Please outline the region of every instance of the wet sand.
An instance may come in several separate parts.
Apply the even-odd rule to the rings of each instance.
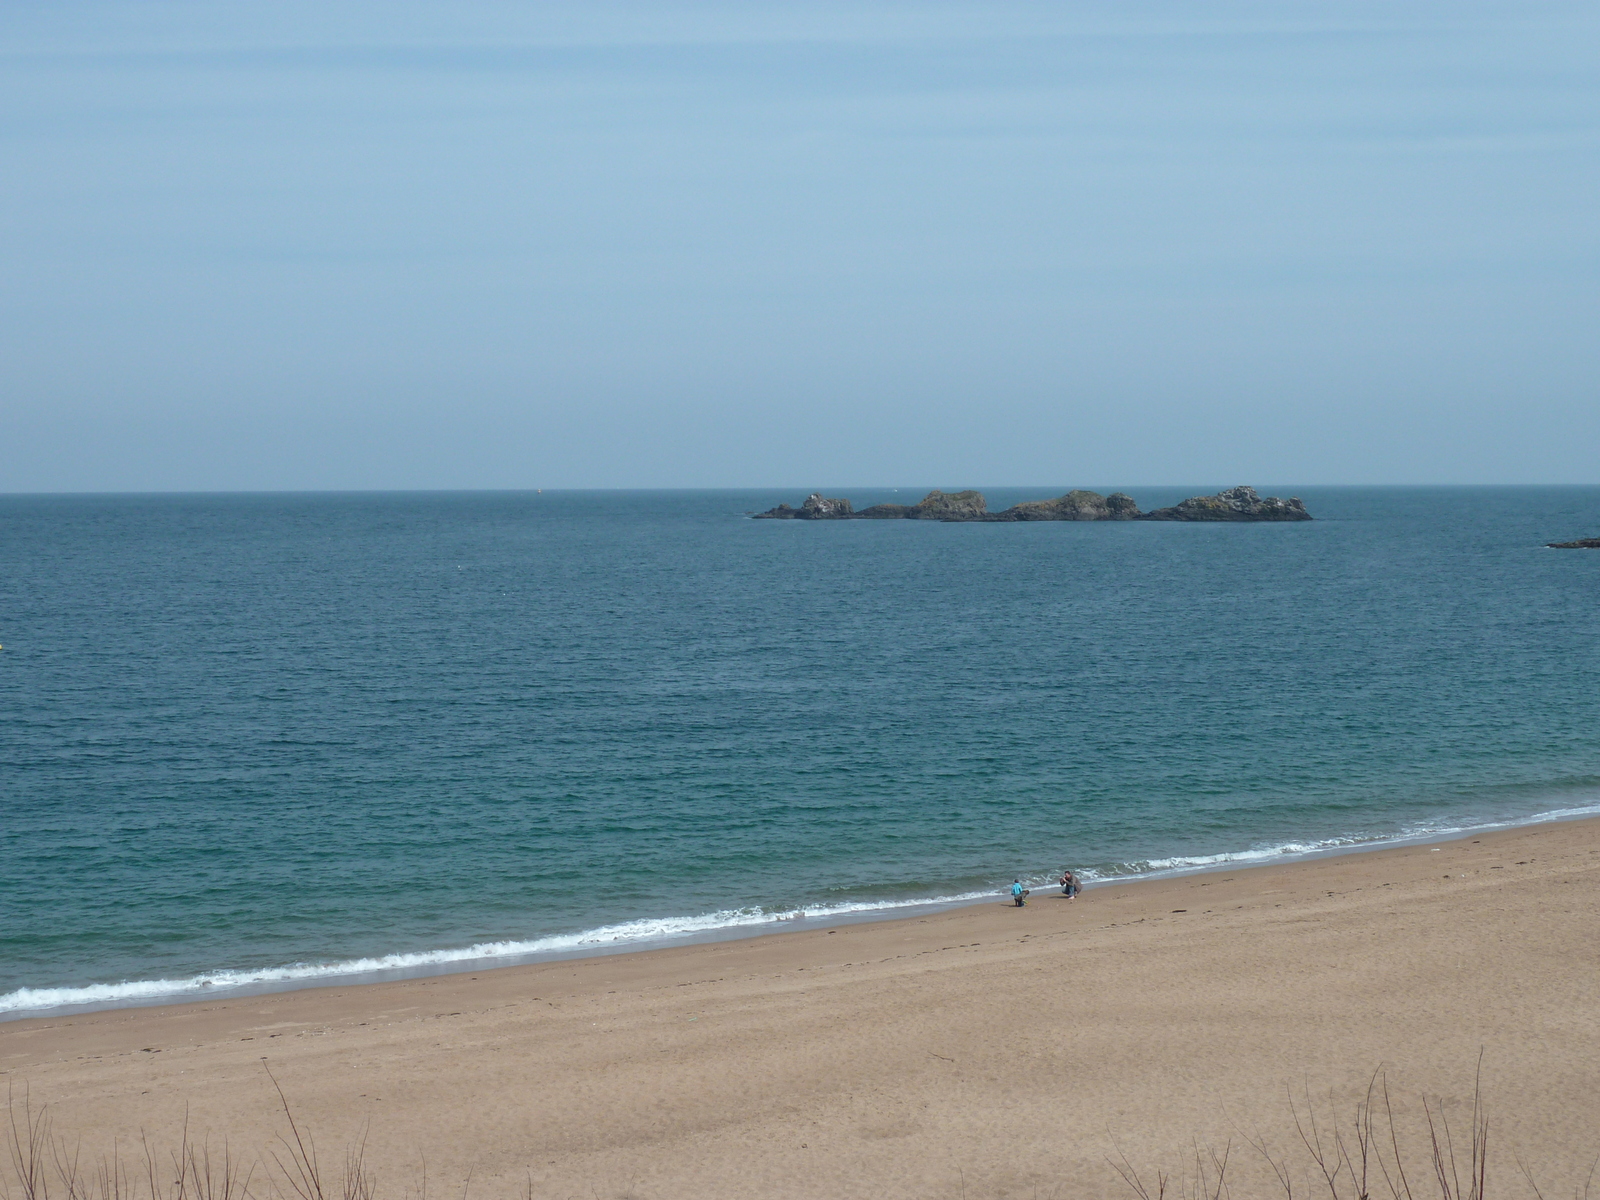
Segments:
[[[1115,1145],[1140,1167],[1175,1164],[1194,1139],[1219,1146],[1255,1132],[1289,1150],[1288,1089],[1333,1092],[1345,1111],[1382,1064],[1405,1123],[1418,1116],[1415,1095],[1441,1096],[1462,1122],[1480,1052],[1492,1137],[1491,1187],[1502,1195],[1523,1194],[1513,1150],[1535,1169],[1547,1195],[1571,1195],[1600,1146],[1600,820],[1510,830],[1456,842],[1092,889],[1075,901],[1040,893],[1022,910],[1001,902],[893,921],[459,975],[0,1023],[0,1080],[50,1106],[57,1134],[81,1140],[86,1157],[140,1136],[170,1139],[183,1124],[246,1157],[265,1152],[284,1125],[265,1066],[269,1065],[332,1170],[364,1129],[381,1196],[403,1200],[417,1189],[423,1159],[432,1192],[457,1198],[470,1169],[472,1197],[595,1197],[1110,1197],[1130,1194],[1105,1161]],[[1247,1154],[1235,1195],[1271,1195]]]

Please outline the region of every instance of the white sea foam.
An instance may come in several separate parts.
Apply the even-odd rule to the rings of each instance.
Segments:
[[[1600,815],[1600,803],[1545,811],[1528,817],[1462,824],[1414,823],[1392,833],[1341,836],[1306,842],[1285,842],[1208,855],[1179,856],[1116,864],[1082,872],[1086,882],[1158,877],[1199,872],[1235,864],[1245,866],[1355,850],[1370,850],[1439,838],[1457,838],[1480,832]]]
[[[579,932],[531,939],[480,943],[465,947],[392,954],[326,963],[302,963],[266,968],[217,970],[182,979],[141,980],[67,987],[22,988],[0,996],[0,1016],[75,1006],[116,1006],[166,1000],[179,1001],[251,986],[286,990],[295,984],[413,970],[425,973],[466,963],[589,953],[672,941],[805,919],[825,922],[899,910],[959,905],[996,897],[994,888],[956,894],[897,900],[841,902],[778,912],[755,908],[725,910],[701,915],[631,920]],[[1396,833],[1346,836],[1303,842],[1285,842],[1214,854],[1181,856],[1105,865],[1080,872],[1087,885],[1202,872],[1235,864],[1247,866],[1357,849],[1368,850],[1438,838],[1452,838],[1498,829],[1600,815],[1600,803],[1545,811],[1525,818],[1465,824],[1413,824]],[[1042,877],[1029,880],[1031,886],[1043,886],[1048,880]]]
[[[779,912],[748,908],[691,916],[638,919],[579,932],[525,940],[478,943],[467,947],[399,953],[327,963],[301,963],[269,968],[217,970],[182,979],[141,980],[67,987],[22,988],[0,996],[0,1014],[45,1010],[67,1006],[135,1004],[160,999],[181,1000],[253,985],[282,985],[427,968],[447,968],[455,964],[560,955],[662,942],[750,927],[773,926],[798,919],[829,920],[902,909],[965,903],[994,896],[993,890],[955,895],[899,900],[844,902]]]

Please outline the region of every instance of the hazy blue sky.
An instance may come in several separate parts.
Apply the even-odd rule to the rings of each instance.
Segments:
[[[1574,2],[1258,3],[786,3],[406,3],[5,0],[0,18],[0,490],[899,485],[1600,481],[1600,5]]]

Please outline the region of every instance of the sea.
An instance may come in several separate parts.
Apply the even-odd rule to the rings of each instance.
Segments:
[[[1292,524],[814,522],[750,520],[803,490],[0,496],[0,1016],[21,1016],[453,970],[883,917],[996,898],[1014,877],[1041,888],[1069,865],[1094,882],[1281,860],[1600,812],[1600,552],[1548,550],[1544,543],[1600,534],[1600,487],[1277,488],[1262,493],[1302,496],[1316,520]],[[828,489],[857,503],[914,502],[925,488]],[[1146,509],[1219,488],[1127,488]],[[992,510],[1066,488],[986,489]]]

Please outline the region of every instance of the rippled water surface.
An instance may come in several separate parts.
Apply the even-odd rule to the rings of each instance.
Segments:
[[[1318,521],[1279,525],[750,522],[744,515],[800,493],[545,493],[0,498],[0,985],[0,1009],[172,993],[176,981],[295,978],[363,959],[428,965],[487,942],[499,953],[617,943],[832,906],[862,908],[985,891],[1019,873],[1040,879],[1069,862],[1102,875],[1178,866],[1211,856],[1364,842],[1600,804],[1600,552],[1545,550],[1544,542],[1600,534],[1600,489],[1269,489],[1302,494]],[[1146,509],[1201,489],[1129,489]],[[1052,492],[989,490],[991,508]],[[852,490],[857,505],[921,495]]]

